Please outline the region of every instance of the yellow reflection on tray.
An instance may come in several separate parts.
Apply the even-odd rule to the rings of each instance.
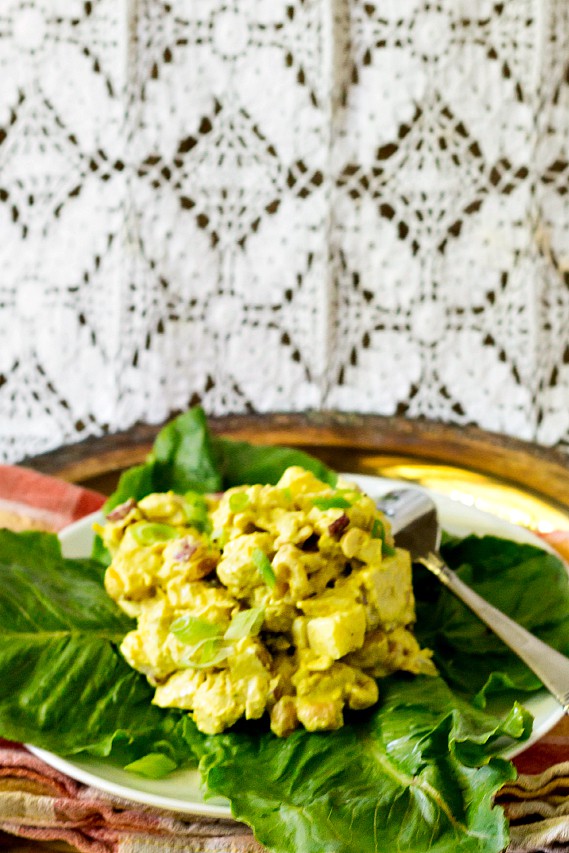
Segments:
[[[352,457],[352,462],[356,462],[358,472],[414,482],[468,506],[472,506],[519,525],[544,533],[554,530],[569,530],[569,513],[553,502],[520,487],[494,477],[459,467],[411,460],[401,457],[362,454],[357,460]]]

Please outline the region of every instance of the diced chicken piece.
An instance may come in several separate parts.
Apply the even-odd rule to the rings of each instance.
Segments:
[[[341,542],[342,553],[349,559],[355,558],[367,564],[380,564],[382,560],[382,543],[381,539],[374,539],[364,530],[352,526],[342,537]]]
[[[292,544],[285,544],[278,549],[272,561],[272,566],[275,573],[280,597],[285,597],[291,601],[295,602],[306,597],[312,593],[312,588],[304,565],[303,554],[301,550]]]
[[[308,697],[296,699],[296,711],[298,719],[308,731],[335,730],[341,728],[344,722],[343,715],[343,702],[339,701],[334,702],[323,698],[315,698]]]
[[[270,529],[276,531],[275,547],[276,549],[288,544],[296,545],[304,543],[314,532],[312,525],[307,522],[306,514],[297,510],[287,510],[280,507],[276,507],[271,511],[270,518]]]
[[[333,662],[323,671],[306,669],[302,661],[299,668],[292,678],[292,682],[298,696],[310,696],[314,698],[319,697],[335,701],[343,699],[346,695],[355,678],[355,672],[353,668],[343,663]]]
[[[156,582],[158,572],[162,563],[161,553],[150,548],[142,549],[134,542],[127,541],[126,546],[122,544],[105,574],[105,587],[109,595],[116,600],[125,599],[135,601],[152,596]],[[125,537],[123,544],[128,536],[128,530]]]
[[[163,600],[158,600],[152,604],[146,604],[139,614],[137,629],[128,633],[124,638],[121,645],[121,652],[129,664],[134,668],[146,674],[150,682],[154,684],[168,676],[176,669],[177,663],[173,658],[167,641],[172,617],[171,612]]]
[[[160,523],[165,522],[174,526],[184,526],[187,522],[187,514],[184,508],[184,501],[183,497],[171,491],[166,493],[153,493],[146,496],[138,501],[138,506],[146,518],[151,521]]]
[[[296,710],[299,721],[310,731],[339,728],[343,723],[343,708],[345,704],[354,709],[362,709],[370,706],[376,702],[378,697],[377,685],[373,679],[347,665],[335,662],[326,672],[316,672],[308,673],[300,671],[292,679],[297,689]]]
[[[356,669],[355,679],[353,684],[350,689],[348,697],[348,704],[351,709],[356,710],[361,710],[370,707],[378,701],[379,695],[378,686],[376,680],[357,670]]]
[[[359,603],[360,591],[356,585],[351,586],[347,584],[328,589],[319,595],[316,595],[299,602],[298,607],[305,614],[310,617],[315,617],[332,615],[356,603]]]
[[[272,660],[270,655],[259,638],[247,636],[236,642],[234,648],[233,652],[229,659],[228,664],[233,677],[236,682],[254,675],[261,675],[267,678],[267,688]]]
[[[277,485],[279,489],[288,489],[293,499],[306,494],[321,494],[330,491],[330,487],[317,479],[313,473],[298,466],[291,466],[284,471]]]
[[[250,534],[238,536],[227,543],[217,567],[217,574],[222,583],[234,594],[241,596],[259,586],[266,586],[266,582],[263,578],[254,560],[254,553],[258,550],[268,555],[273,552],[273,537],[267,533],[261,532],[254,532]]]
[[[347,656],[346,661],[349,665],[359,668],[376,676],[385,675],[391,671],[387,665],[387,661],[389,656],[388,637],[387,633],[380,628],[374,631],[366,634],[364,642],[361,648]]]
[[[202,618],[208,622],[224,625],[228,624],[233,611],[238,609],[238,602],[226,589],[210,585],[205,581],[196,581],[188,582],[182,577],[173,577],[166,585],[166,591],[168,602],[173,609],[180,610]]]
[[[290,734],[297,728],[299,720],[297,715],[296,702],[294,698],[290,696],[284,696],[276,702],[270,713],[271,729],[278,737],[286,737]]]
[[[264,665],[269,656],[259,642],[247,637],[236,644],[235,653],[229,659],[229,669],[209,673],[206,680],[196,691],[193,702],[194,717],[198,728],[208,734],[215,734],[234,724],[242,715],[247,719],[256,719],[262,716],[266,707],[271,678],[270,670]]]
[[[307,634],[310,647],[316,654],[328,656],[336,660],[357,649],[363,645],[366,626],[366,614],[363,605],[353,604],[341,611],[325,616],[309,619],[307,626]]]
[[[411,562],[408,552],[398,549],[395,556],[385,558],[381,565],[373,565],[366,567],[355,573],[346,581],[346,586],[359,589],[360,595],[366,603],[366,610],[369,629],[373,630],[379,627],[389,630],[401,625],[406,626],[414,623],[414,600],[412,588]]]
[[[293,604],[285,601],[276,601],[271,598],[266,602],[264,625],[265,629],[272,632],[289,632],[297,615],[297,610]]]
[[[371,530],[378,513],[374,500],[366,495],[362,494],[357,502],[352,506],[348,512],[352,526],[360,528],[364,530]],[[389,525],[387,521],[382,519],[383,529],[387,529]]]
[[[165,708],[170,707],[176,707],[189,710],[193,708],[195,693],[200,686],[205,683],[207,676],[202,670],[188,669],[179,670],[172,674],[164,684],[159,685],[156,689],[152,704]]]
[[[236,696],[234,684],[227,669],[208,673],[206,679],[195,692],[193,699],[193,716],[199,730],[207,734],[216,734],[233,725],[245,712],[245,703],[242,696]]]
[[[219,550],[211,545],[205,538],[194,534],[190,534],[170,542],[164,547],[163,558],[163,563],[158,573],[159,579],[167,581],[175,578],[180,578],[182,582],[189,582],[201,579],[210,575],[215,569],[220,556]]]
[[[403,670],[418,674],[436,675],[436,669],[431,659],[432,653],[428,650],[421,649],[413,634],[401,626],[392,631],[386,632],[381,629],[368,634],[362,648],[348,656],[347,661],[352,666],[360,668],[374,677],[384,677],[398,670]]]
[[[388,659],[393,671],[403,670],[416,674],[425,674],[436,675],[436,669],[431,659],[433,653],[429,650],[422,650],[413,634],[409,631],[402,628],[397,628],[388,635],[389,655]]]

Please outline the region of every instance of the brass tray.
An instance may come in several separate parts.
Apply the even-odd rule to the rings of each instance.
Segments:
[[[325,412],[302,414],[291,413],[233,415],[210,419],[211,430],[231,438],[262,444],[283,444],[301,448],[317,456],[337,470],[371,474],[418,483],[452,498],[540,532],[569,529],[569,458],[556,451],[473,427],[460,427],[421,420]],[[110,494],[122,470],[143,461],[160,427],[139,424],[126,432],[89,439],[25,461],[29,467]]]

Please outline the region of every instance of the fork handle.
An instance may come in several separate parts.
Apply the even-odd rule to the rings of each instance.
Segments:
[[[416,559],[430,571],[459,599],[472,610],[481,621],[485,624],[528,666],[563,707],[565,712],[569,714],[569,658],[563,655],[540,640],[481,597],[462,581],[454,572],[449,569],[439,555],[431,552],[426,557]]]

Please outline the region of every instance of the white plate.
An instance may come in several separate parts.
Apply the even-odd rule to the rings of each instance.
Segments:
[[[211,798],[205,802],[198,772],[194,770],[180,770],[161,780],[150,780],[128,772],[108,761],[87,757],[65,759],[34,747],[28,747],[50,765],[77,780],[119,797],[156,807],[207,816],[229,817],[231,813],[227,799]],[[462,536],[472,533],[492,534],[520,542],[526,542],[551,551],[546,544],[527,530],[463,504],[433,493],[444,528],[450,533]],[[563,717],[563,710],[551,695],[544,690],[529,696],[523,703],[534,717],[534,726],[531,738],[523,744],[503,751],[504,757],[511,757],[527,748],[553,727]],[[72,524],[60,533],[63,550],[66,557],[84,557],[90,554],[93,537],[92,524],[103,519],[99,513]],[[346,479],[357,482],[370,496],[378,497],[390,489],[406,484],[372,476],[346,475]]]

